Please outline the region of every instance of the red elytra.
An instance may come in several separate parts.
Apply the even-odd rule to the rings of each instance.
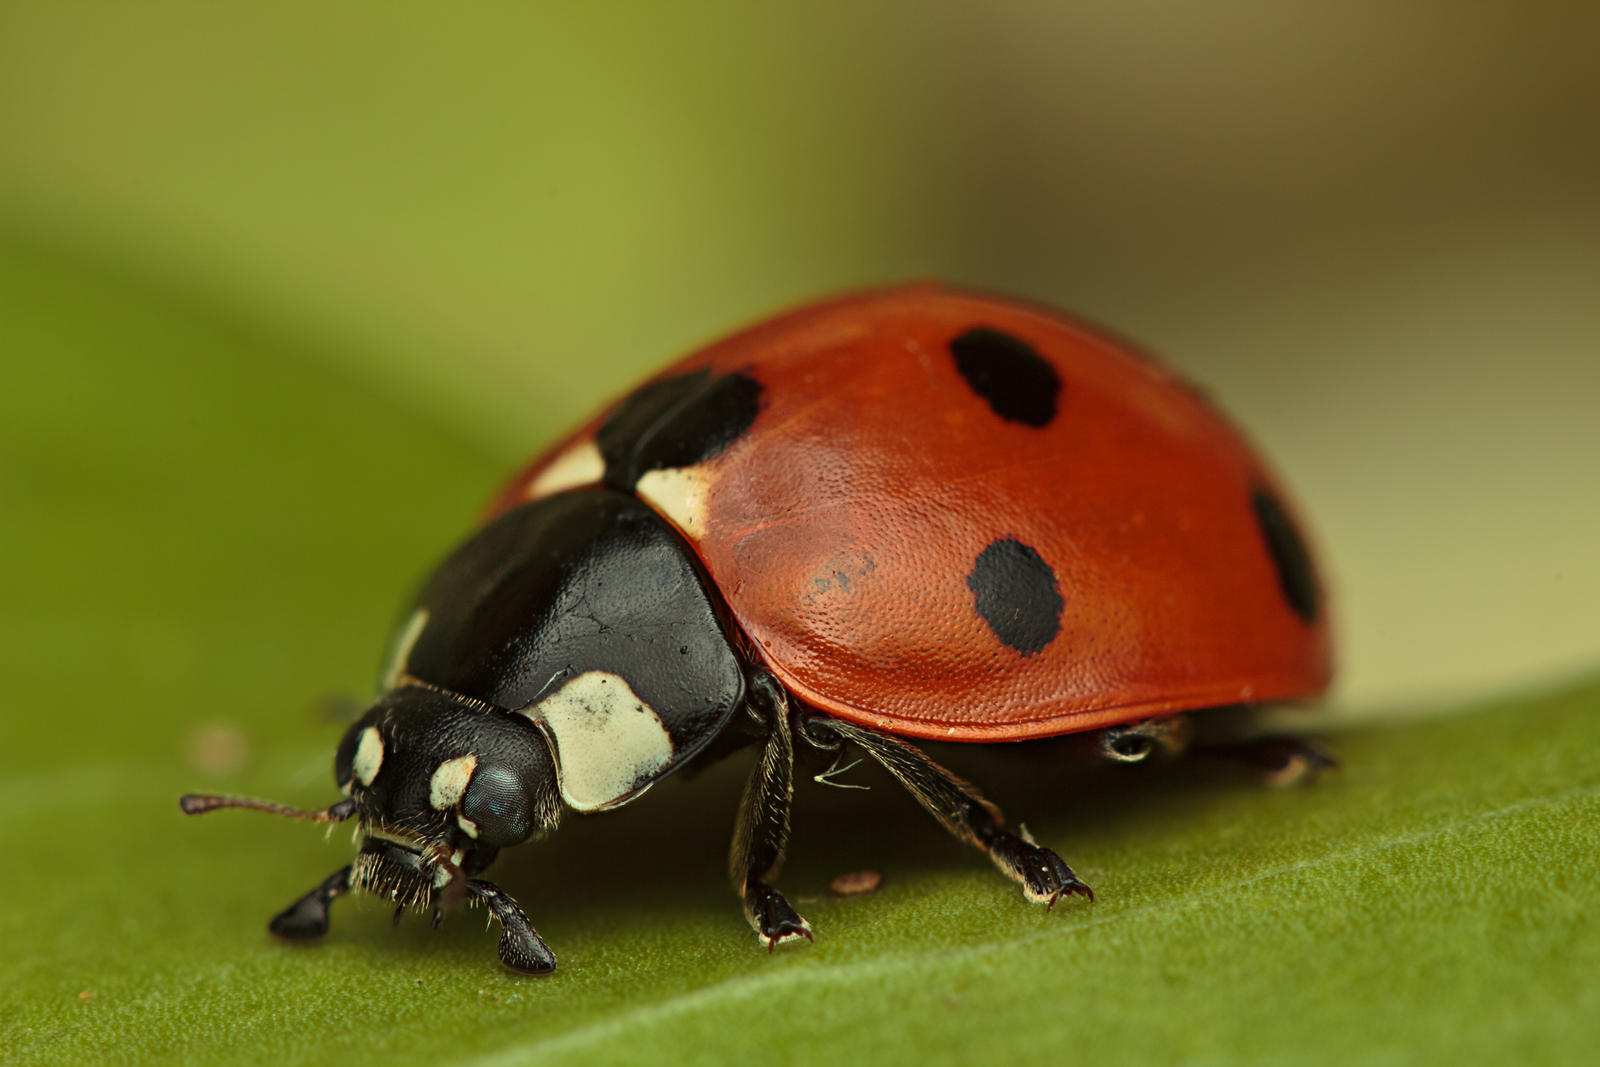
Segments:
[[[927,283],[845,296],[798,309],[714,343],[660,372],[651,382],[701,369],[748,376],[760,384],[760,406],[747,431],[690,468],[655,472],[632,487],[686,535],[758,658],[797,698],[838,718],[904,736],[980,743],[1040,738],[1192,709],[1306,697],[1325,689],[1332,672],[1324,591],[1295,531],[1294,511],[1271,469],[1190,387],[1127,345],[1052,311]],[[997,541],[1046,564],[1057,610],[1055,631],[1007,642],[1007,621],[980,612],[974,565]],[[615,406],[529,464],[494,500],[492,514],[531,498],[600,482],[595,434]],[[1028,374],[996,384],[961,368],[957,338],[1034,354],[1054,370],[1057,392]]]

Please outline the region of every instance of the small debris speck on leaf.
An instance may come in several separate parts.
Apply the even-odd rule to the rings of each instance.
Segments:
[[[830,884],[830,891],[834,896],[847,897],[869,895],[876,892],[881,887],[883,880],[881,873],[874,870],[862,870],[837,875]]]

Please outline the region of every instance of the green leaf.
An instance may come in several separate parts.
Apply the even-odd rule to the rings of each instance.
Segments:
[[[1366,728],[1336,738],[1344,767],[1311,788],[1274,792],[1202,766],[1095,767],[1060,748],[942,752],[1073,863],[1099,896],[1042,913],[864,767],[846,776],[869,792],[801,785],[791,862],[781,882],[818,931],[816,945],[761,952],[719,874],[744,762],[737,759],[693,781],[664,783],[638,805],[573,822],[551,841],[511,852],[496,869],[562,959],[555,977],[529,980],[503,971],[475,915],[390,929],[387,908],[357,899],[336,906],[332,935],[314,949],[274,944],[263,923],[349,855],[341,832],[328,844],[308,826],[237,812],[184,820],[174,799],[189,788],[250,792],[310,806],[333,800],[330,763],[339,723],[318,709],[319,696],[366,689],[391,611],[431,559],[464,529],[504,469],[383,389],[333,373],[321,342],[95,264],[47,253],[14,235],[0,237],[0,322],[10,378],[0,397],[0,604],[7,711],[0,723],[0,783],[10,872],[0,912],[0,1059],[8,1063],[318,1063],[779,1062],[831,1058],[901,1062],[1580,1062],[1600,1044],[1600,860],[1600,681],[1429,721]],[[883,873],[883,889],[864,899],[828,896],[833,876],[864,867]],[[529,447],[554,432],[530,402]]]

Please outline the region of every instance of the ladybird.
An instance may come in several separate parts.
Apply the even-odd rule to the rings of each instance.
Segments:
[[[1057,853],[1008,828],[995,804],[927,755],[914,741],[1008,742],[1095,731],[1105,756],[1129,761],[1183,743],[1186,712],[1311,697],[1330,682],[1330,641],[1324,589],[1280,481],[1195,390],[1125,344],[1053,311],[927,283],[847,295],[787,313],[703,349],[644,382],[509,480],[474,531],[429,576],[394,633],[374,704],[343,735],[333,765],[341,800],[316,812],[232,796],[185,795],[185,813],[244,806],[320,822],[357,820],[357,856],[269,922],[270,932],[295,942],[323,936],[334,898],[363,891],[439,918],[458,904],[482,904],[502,926],[498,957],[519,973],[550,973],[556,959],[515,900],[482,876],[500,850],[554,830],[567,812],[599,813],[632,802],[672,773],[752,745],[758,752],[737,817],[728,871],[748,921],[767,948],[813,935],[774,883],[785,852],[797,750],[854,750],[880,765],[953,835],[980,850],[1035,903],[1093,894]]]

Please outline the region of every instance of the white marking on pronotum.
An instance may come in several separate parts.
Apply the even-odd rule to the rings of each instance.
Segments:
[[[393,688],[408,668],[410,656],[429,619],[429,611],[424,608],[418,608],[409,617],[395,636],[381,679],[381,688],[386,691]]]
[[[528,485],[525,495],[530,499],[538,499],[564,490],[597,483],[602,479],[604,472],[604,460],[595,442],[591,440],[572,445],[550,462]]]
[[[691,467],[651,470],[640,476],[635,485],[637,494],[689,535],[697,538],[704,534],[709,473],[702,464]]]
[[[352,768],[354,777],[364,786],[370,786],[380,770],[384,755],[383,741],[377,726],[369,726],[361,733],[353,759]]]
[[[431,777],[429,791],[430,804],[434,810],[442,811],[455,805],[465,792],[477,764],[477,758],[473,753],[442,761]]]
[[[619,805],[644,792],[637,783],[649,783],[670,761],[673,749],[671,738],[658,715],[617,675],[601,671],[589,671],[572,678],[554,693],[522,712],[549,733],[556,751],[559,784],[564,801],[576,811],[594,811]]]
[[[458,825],[470,838],[476,839],[478,836],[478,828],[476,823],[465,816],[458,813],[456,817]]]

